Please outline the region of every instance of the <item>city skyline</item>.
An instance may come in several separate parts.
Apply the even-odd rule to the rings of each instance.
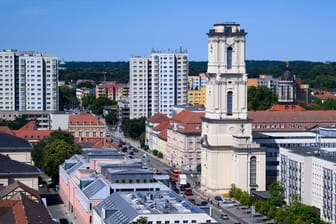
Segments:
[[[206,29],[213,24],[231,21],[240,24],[242,28],[248,31],[247,39],[246,60],[297,60],[320,61],[336,61],[335,47],[327,41],[336,38],[336,32],[333,28],[336,23],[336,16],[333,12],[336,3],[328,0],[323,3],[298,1],[293,2],[288,0],[270,3],[266,1],[251,2],[242,0],[231,2],[215,0],[205,2],[188,0],[184,1],[99,1],[99,5],[93,1],[65,1],[17,0],[17,1],[0,1],[0,18],[2,22],[1,49],[16,49],[20,51],[32,50],[40,52],[47,52],[67,61],[128,61],[131,56],[144,56],[149,54],[152,49],[165,51],[172,50],[187,49],[190,57],[190,61],[207,61]]]

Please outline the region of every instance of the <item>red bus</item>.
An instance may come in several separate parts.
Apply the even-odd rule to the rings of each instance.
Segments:
[[[176,182],[180,181],[179,180],[179,176],[180,172],[177,170],[172,170],[171,169],[170,174],[171,181]]]
[[[193,195],[192,188],[190,187],[186,188],[185,187],[184,194],[187,195]]]

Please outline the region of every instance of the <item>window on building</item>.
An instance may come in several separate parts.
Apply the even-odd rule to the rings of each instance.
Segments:
[[[256,185],[256,157],[254,156],[253,155],[250,159],[250,185]]]
[[[228,47],[227,50],[227,69],[232,69],[232,47]]]
[[[230,90],[227,94],[227,115],[232,115],[232,113],[233,101],[232,103],[233,94]]]

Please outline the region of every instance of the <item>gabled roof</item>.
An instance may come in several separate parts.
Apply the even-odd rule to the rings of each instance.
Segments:
[[[164,121],[167,121],[168,120],[169,122],[169,118],[165,115],[161,113],[156,113],[156,114],[149,118],[148,121],[148,122],[153,123],[160,123]]]
[[[27,193],[33,196],[37,199],[40,199],[40,196],[37,190],[31,188],[24,184],[19,181],[14,181],[14,182],[0,190],[0,199],[5,197],[12,192],[19,188],[20,188],[26,192]]]
[[[96,206],[94,208],[100,217],[104,217],[102,213],[104,212],[108,214],[103,214],[107,218],[104,220],[106,224],[113,224],[128,223],[138,215],[138,214],[135,209],[134,209],[124,200],[122,198],[119,194],[114,193],[109,196]]]
[[[51,219],[47,210],[41,203],[35,202],[26,197],[24,194],[21,194],[19,199],[13,200],[4,199],[6,200],[0,200],[0,217],[1,223],[8,223],[31,224],[39,224],[41,223],[46,224],[50,224],[55,223]]]
[[[49,137],[52,130],[37,130],[36,127],[36,122],[32,120],[22,127],[20,129],[16,130],[13,131],[16,136],[24,139],[35,140],[41,140],[45,138]]]
[[[201,118],[205,116],[205,112],[203,111],[198,111],[182,110],[181,112],[175,115],[172,119],[173,122],[175,122],[187,124],[200,124],[202,123]]]
[[[0,218],[1,222],[6,223],[17,223],[28,224],[23,207],[22,202],[19,200],[0,200]]]
[[[17,174],[23,175],[27,174],[31,175],[31,174],[35,175],[39,175],[40,173],[40,171],[36,167],[14,160],[12,160],[8,157],[1,154],[0,155],[0,176],[9,176]]]
[[[18,137],[7,133],[1,132],[0,133],[0,152],[2,151],[6,151],[10,149],[12,151],[23,151],[21,150],[27,151],[31,151],[32,149],[32,147],[30,143],[24,139]]]
[[[273,106],[267,111],[273,111],[288,112],[303,111],[307,110],[305,109],[299,105],[291,104],[293,105],[277,104]]]
[[[166,120],[162,122],[153,128],[154,131],[161,131],[165,129],[167,129],[168,125],[169,127],[170,121],[168,120]]]
[[[293,122],[312,123],[335,123],[336,125],[336,110],[309,110],[305,111],[291,111],[287,112],[279,111],[248,111],[248,115],[253,121],[253,123],[272,123],[276,122],[289,123]]]
[[[77,114],[73,114],[69,115],[69,125],[104,125],[104,123],[103,121],[98,119],[95,115],[84,112],[81,112],[83,113],[76,115]]]
[[[163,130],[159,133],[158,137],[161,139],[166,141],[167,139],[167,128]]]
[[[88,199],[102,199],[106,197],[106,192],[102,192],[103,188],[107,186],[107,185],[101,178],[97,178],[84,189],[83,188],[83,192]]]
[[[205,116],[205,112],[203,111],[198,111],[182,110],[181,112],[174,116],[171,120],[169,128],[174,130],[175,131],[186,134],[200,134],[201,132],[201,125],[202,123],[201,118]]]
[[[0,126],[0,132],[7,133],[8,134],[15,135],[13,131],[7,126]]]
[[[48,211],[44,205],[40,203],[35,202],[27,198],[25,195],[21,194],[21,198],[22,202],[25,212],[26,217],[29,224],[43,224],[52,224],[54,223],[51,218]]]
[[[318,90],[316,91],[315,91],[313,96],[322,100],[325,100],[330,98],[331,99],[336,99],[336,96],[332,93],[328,91]]]

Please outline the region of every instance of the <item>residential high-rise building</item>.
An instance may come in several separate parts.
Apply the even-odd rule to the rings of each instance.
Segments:
[[[1,118],[5,117],[9,114],[14,112],[37,111],[47,111],[51,112],[58,111],[58,89],[57,85],[58,79],[58,61],[57,57],[42,54],[34,52],[21,52],[13,50],[5,50],[0,52],[0,113],[4,113]]]
[[[228,193],[232,184],[239,188],[248,192],[255,190],[265,190],[265,151],[257,144],[252,139],[252,122],[247,115],[247,76],[245,68],[245,40],[246,33],[237,23],[223,23],[221,24],[215,24],[208,34],[208,64],[206,94],[205,116],[202,120],[202,140],[201,161],[202,165],[201,186],[204,192],[210,195]]]
[[[159,112],[168,116],[171,116],[171,108],[175,105],[182,105],[187,103],[187,88],[188,66],[188,53],[184,51],[173,53],[152,52],[149,57],[130,57],[130,117],[131,119],[143,117],[149,117]]]

